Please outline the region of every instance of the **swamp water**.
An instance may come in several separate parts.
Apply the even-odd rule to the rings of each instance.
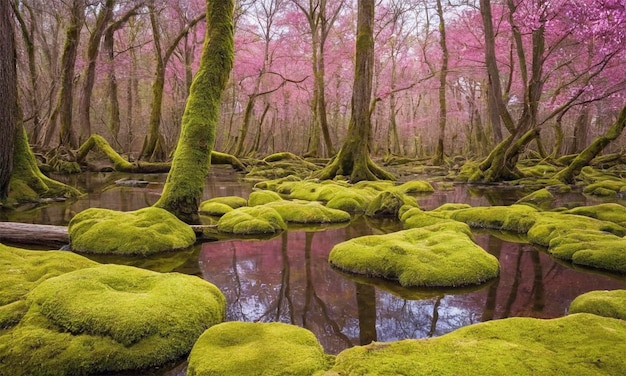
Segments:
[[[594,290],[626,289],[626,277],[576,268],[553,259],[541,249],[527,244],[513,236],[495,232],[474,231],[474,239],[481,247],[497,257],[501,265],[500,278],[477,288],[452,290],[435,290],[405,289],[394,283],[348,275],[332,269],[327,262],[329,252],[335,244],[358,236],[387,233],[401,229],[399,221],[373,220],[360,216],[346,226],[321,229],[294,228],[269,240],[231,240],[201,243],[186,251],[145,259],[93,258],[97,261],[128,264],[162,272],[175,271],[200,276],[216,285],[227,296],[227,321],[279,321],[305,327],[315,334],[327,353],[335,354],[349,347],[372,342],[438,336],[473,323],[515,316],[553,318],[566,315],[570,302],[578,295]],[[73,175],[67,182],[89,193],[86,197],[70,202],[51,203],[46,206],[12,212],[0,212],[0,220],[47,224],[66,225],[74,214],[89,207],[101,207],[124,211],[134,210],[153,204],[162,190],[165,175],[128,175],[111,173]],[[526,193],[498,186],[478,188],[459,185],[450,190],[438,191],[430,195],[417,197],[421,207],[427,211],[447,202],[467,203],[473,206],[510,205]],[[205,188],[205,198],[234,195],[247,197],[252,188],[252,183],[241,181],[239,176],[227,168],[213,167]],[[578,194],[573,193],[558,197],[558,205],[570,207],[600,203]],[[120,178],[150,180],[145,188],[118,187],[113,183]],[[166,371],[159,371],[154,374],[185,375],[185,364],[180,364]]]

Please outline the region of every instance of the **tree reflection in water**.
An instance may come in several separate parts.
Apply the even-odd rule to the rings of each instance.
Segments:
[[[558,317],[566,314],[570,302],[578,295],[592,290],[625,288],[626,278],[578,270],[556,263],[545,253],[527,244],[506,241],[486,233],[474,234],[477,243],[500,259],[502,276],[490,283],[473,289],[453,290],[426,290],[402,288],[395,283],[347,275],[332,269],[327,262],[328,254],[335,244],[357,236],[397,230],[384,223],[358,220],[346,227],[317,232],[307,231],[289,231],[269,240],[235,240],[202,244],[199,260],[202,276],[222,289],[228,301],[227,320],[250,321],[278,321],[302,326],[314,332],[327,352],[335,354],[348,347],[371,342],[438,336],[464,326],[483,321],[513,316]]]

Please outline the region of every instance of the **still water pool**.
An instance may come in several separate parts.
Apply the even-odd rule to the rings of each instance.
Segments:
[[[347,226],[323,229],[292,229],[270,240],[231,240],[202,243],[184,252],[143,259],[96,258],[101,262],[124,263],[163,272],[174,271],[197,275],[217,285],[227,298],[227,320],[272,322],[277,321],[305,327],[313,332],[328,353],[335,354],[349,347],[374,341],[387,341],[438,336],[473,323],[515,316],[554,318],[567,314],[569,304],[578,295],[594,290],[626,289],[626,277],[577,268],[553,259],[541,249],[525,243],[520,239],[496,232],[475,231],[474,238],[478,244],[499,259],[502,269],[499,278],[478,288],[453,290],[426,290],[402,288],[393,283],[343,274],[331,268],[327,262],[328,254],[335,244],[359,236],[392,232],[401,229],[398,222],[357,217]],[[0,220],[48,224],[66,225],[74,214],[89,207],[102,207],[124,211],[133,210],[150,205],[156,201],[162,189],[165,175],[128,175],[110,173],[73,176],[69,182],[90,194],[74,202],[51,203],[43,207],[25,208],[17,212],[0,212]],[[473,206],[508,205],[523,196],[525,192],[498,187],[471,187],[460,185],[417,199],[423,209],[431,209],[448,202],[467,203]],[[252,189],[252,183],[243,181],[228,168],[212,168],[205,190],[205,198],[234,195],[247,197]],[[571,193],[558,198],[557,205],[569,207],[599,203],[579,194]],[[141,179],[151,181],[146,188],[115,187],[114,181],[121,178]],[[185,373],[183,363],[161,374],[176,375]]]

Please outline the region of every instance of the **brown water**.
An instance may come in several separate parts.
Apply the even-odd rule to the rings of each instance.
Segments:
[[[626,289],[626,277],[579,269],[555,260],[541,250],[497,233],[475,232],[475,241],[500,260],[501,271],[499,279],[478,288],[462,290],[422,290],[401,288],[395,283],[349,276],[332,269],[327,262],[328,254],[335,244],[361,235],[389,233],[400,229],[400,224],[393,221],[374,221],[360,216],[347,226],[316,231],[290,230],[270,240],[233,240],[200,244],[187,251],[144,259],[98,258],[100,262],[124,263],[163,272],[176,271],[198,275],[218,286],[227,298],[227,320],[271,322],[278,321],[299,325],[312,331],[328,353],[336,354],[346,348],[375,341],[387,341],[438,336],[473,323],[515,316],[553,318],[565,315],[571,301],[578,295],[594,290]],[[70,177],[68,182],[90,193],[79,200],[48,204],[42,207],[26,208],[16,212],[0,212],[0,220],[66,225],[74,214],[89,207],[101,207],[125,211],[133,210],[153,204],[161,192],[165,175],[129,175],[109,173],[105,174],[84,174]],[[431,209],[447,202],[460,202],[478,206],[512,204],[526,192],[498,187],[469,187],[461,185],[453,189],[417,198],[422,208]],[[228,168],[212,168],[205,190],[205,198],[232,195],[247,197],[252,188],[252,183],[244,182]],[[558,198],[558,206],[575,206],[598,203],[577,193],[571,193]],[[146,188],[116,187],[112,182],[123,177],[147,180],[151,182]],[[170,375],[185,374],[183,364],[166,373]]]

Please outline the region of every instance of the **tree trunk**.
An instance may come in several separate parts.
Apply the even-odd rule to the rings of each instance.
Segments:
[[[95,27],[90,36],[87,47],[86,65],[82,74],[82,83],[81,92],[79,96],[78,112],[79,128],[80,129],[78,141],[81,143],[87,139],[91,134],[91,127],[90,114],[92,93],[95,82],[96,70],[96,64],[101,40],[107,25],[112,17],[115,0],[107,0],[97,14]]]
[[[445,24],[441,0],[437,0],[437,12],[439,19],[440,46],[442,53],[442,62],[439,77],[439,88],[438,92],[439,104],[439,131],[437,145],[433,160],[433,164],[440,165],[444,163],[444,148],[445,132],[447,117],[446,86],[446,81],[448,66],[448,52],[446,38]]]
[[[9,188],[9,184],[13,166],[13,158],[14,142],[17,125],[18,117],[17,79],[16,64],[16,51],[13,27],[13,15],[10,7],[4,4],[0,9],[0,51],[4,51],[0,55],[0,202],[4,201],[7,197]]]
[[[353,87],[351,115],[347,137],[337,157],[315,175],[322,179],[329,179],[338,175],[347,176],[352,183],[364,180],[394,179],[394,177],[373,163],[369,155],[369,148],[371,133],[371,118],[370,105],[372,88],[374,46],[373,29],[375,4],[375,0],[358,0],[357,32],[354,83]]]
[[[198,218],[198,209],[209,168],[210,157],[215,141],[215,134],[221,97],[229,77],[233,62],[233,0],[213,1],[206,1],[207,30],[199,70],[194,79],[186,105],[182,120],[181,132],[170,172],[167,178],[161,198],[155,203],[156,207],[164,208],[185,222],[195,222]]]
[[[618,138],[621,134],[626,126],[626,106],[624,106],[621,111],[617,119],[611,126],[605,135],[598,137],[587,147],[571,162],[569,166],[565,168],[555,175],[555,178],[566,183],[573,183],[575,178],[580,172],[583,167],[588,165],[608,144]]]

